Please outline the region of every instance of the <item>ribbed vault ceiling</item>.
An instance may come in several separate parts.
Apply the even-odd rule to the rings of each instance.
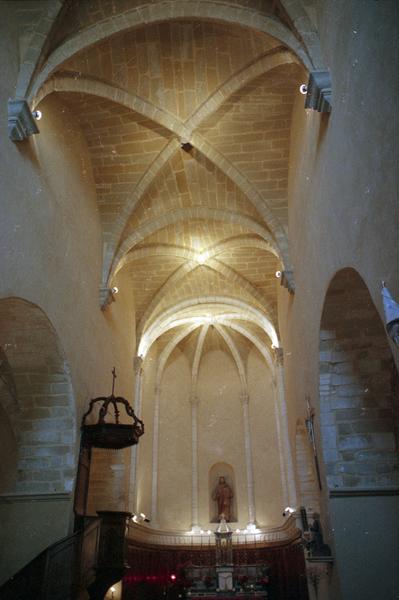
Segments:
[[[57,56],[60,46],[69,48],[53,69],[44,65],[50,75],[37,89],[36,104],[52,93],[75,115],[87,142],[104,240],[103,285],[111,286],[118,271],[128,272],[134,295],[138,353],[145,353],[156,339],[160,350],[179,347],[195,362],[200,337],[201,353],[218,348],[245,359],[254,344],[260,352],[268,352],[271,342],[278,343],[276,271],[289,267],[287,203],[290,133],[293,104],[305,70],[291,48],[301,41],[280,1],[229,2],[235,12],[240,6],[247,14],[259,15],[286,33],[288,44],[257,29],[212,18],[211,4],[218,16],[225,2],[209,2],[209,18],[166,19],[114,33],[96,34],[98,42],[78,45],[75,54],[70,48],[74,39],[123,14],[147,3],[120,0],[116,2],[70,2],[59,26],[55,28],[47,56]]]

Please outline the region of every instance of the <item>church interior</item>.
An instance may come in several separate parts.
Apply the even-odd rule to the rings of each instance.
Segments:
[[[399,91],[399,2],[390,0],[1,0],[0,41],[2,61],[0,84],[1,145],[0,294],[0,597],[6,599],[69,599],[160,600],[164,598],[303,600],[393,600],[399,598],[399,376],[398,116],[395,104]]]

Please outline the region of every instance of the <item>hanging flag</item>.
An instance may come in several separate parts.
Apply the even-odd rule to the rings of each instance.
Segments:
[[[397,345],[399,345],[399,305],[393,298],[388,288],[386,287],[385,282],[382,282],[382,290],[381,290],[383,302],[385,317],[385,322],[387,331],[390,336]]]

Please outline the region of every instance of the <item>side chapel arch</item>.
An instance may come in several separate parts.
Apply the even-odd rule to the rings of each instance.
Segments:
[[[322,443],[328,488],[380,489],[397,486],[399,482],[398,397],[398,375],[384,327],[365,283],[359,274],[351,267],[338,272],[331,281],[326,295],[320,330],[320,414]]]
[[[2,427],[13,447],[7,449],[13,461],[14,474],[9,469],[1,475],[6,479],[0,484],[4,493],[72,493],[75,474],[75,413],[70,373],[56,333],[44,312],[38,306],[22,299],[13,297],[0,300],[0,346],[2,350],[2,392],[0,396]]]

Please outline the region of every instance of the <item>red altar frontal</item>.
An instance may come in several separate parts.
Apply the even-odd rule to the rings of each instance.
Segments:
[[[237,566],[229,565],[203,566],[193,566],[184,568],[184,575],[189,585],[186,594],[187,598],[194,600],[209,598],[255,598],[264,599],[268,598],[267,589],[269,585],[269,566],[266,562],[262,564],[246,565]]]
[[[232,598],[238,598],[242,600],[253,600],[254,598],[261,599],[267,598],[268,596],[261,592],[250,593],[249,595],[246,593],[242,593],[238,592],[234,596],[230,595],[226,596],[227,595],[221,595],[217,593],[211,595],[201,596],[187,596],[187,598],[191,598],[191,600],[232,600]]]

